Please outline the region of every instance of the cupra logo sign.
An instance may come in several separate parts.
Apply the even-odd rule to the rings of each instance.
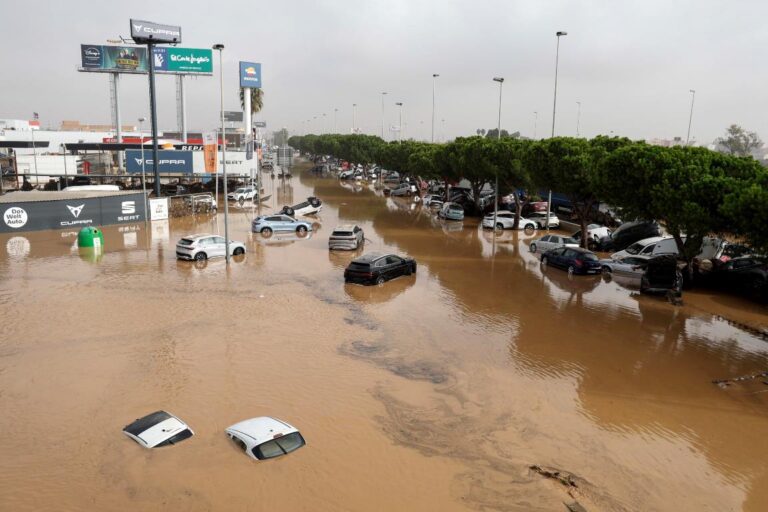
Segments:
[[[67,207],[71,213],[75,218],[78,218],[84,207],[84,204],[81,204],[81,205],[73,207],[74,206],[67,205]]]

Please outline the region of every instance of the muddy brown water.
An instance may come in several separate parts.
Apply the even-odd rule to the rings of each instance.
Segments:
[[[482,232],[475,221],[443,222],[407,199],[387,198],[374,188],[301,173],[288,182],[266,181],[272,197],[264,212],[315,194],[325,202],[310,237],[250,235],[253,208],[231,208],[231,237],[245,241],[249,252],[227,268],[222,260],[201,265],[175,261],[174,242],[185,233],[223,230],[223,215],[191,217],[144,225],[105,228],[106,252],[97,256],[76,250],[74,231],[24,233],[0,237],[0,510],[355,510],[566,510],[564,504],[577,500],[588,510],[768,510],[768,386],[759,378],[720,388],[710,381],[768,370],[767,309],[735,297],[700,292],[686,294],[681,308],[599,277],[570,277],[558,269],[542,269],[527,245],[540,234]],[[364,251],[393,251],[417,258],[418,274],[376,287],[344,286],[341,271],[355,254],[327,252],[327,239],[335,224],[358,222],[369,238]],[[264,463],[248,459],[222,433],[232,423],[259,415],[277,416],[301,428],[309,445],[286,457]],[[120,432],[134,418],[158,409],[167,409],[191,424],[196,436],[176,446],[151,451],[142,449]],[[533,464],[568,472],[577,487],[569,487],[530,470]]]

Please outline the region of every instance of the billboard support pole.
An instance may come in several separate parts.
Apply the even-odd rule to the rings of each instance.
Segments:
[[[246,156],[249,151],[253,152],[253,141],[252,132],[253,134],[251,115],[251,88],[242,88],[243,92],[243,113],[244,131],[246,147]],[[250,186],[253,186],[253,173],[252,168],[249,168]],[[249,149],[248,145],[251,145]]]
[[[151,119],[153,144],[152,148],[153,162],[152,166],[154,178],[154,191],[156,197],[160,197],[160,182],[158,162],[158,139],[157,120],[156,103],[155,82],[154,59],[154,44],[148,42],[147,47],[148,47],[150,104],[150,113]]]
[[[186,117],[186,102],[184,81],[185,75],[181,74],[176,75],[177,96],[177,117],[178,129],[181,135],[182,140],[186,144],[188,139]]]
[[[121,122],[121,116],[119,96],[119,73],[112,73],[111,78],[113,105],[115,125],[115,134],[117,143],[122,143]],[[122,151],[118,151],[118,174],[120,174],[124,168],[123,153]]]

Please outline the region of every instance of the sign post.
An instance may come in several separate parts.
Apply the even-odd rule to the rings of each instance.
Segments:
[[[147,44],[147,53],[153,57],[149,61],[149,74],[150,104],[153,144],[153,163],[155,196],[160,197],[160,185],[158,161],[158,139],[155,84],[154,67],[155,57],[154,52],[155,44],[174,44],[181,43],[181,27],[177,26],[163,25],[151,22],[130,19],[131,38],[138,44]]]

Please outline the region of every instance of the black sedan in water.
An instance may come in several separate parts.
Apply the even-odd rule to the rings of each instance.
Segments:
[[[541,256],[541,261],[542,265],[548,265],[562,268],[567,270],[569,274],[596,274],[600,273],[602,269],[601,264],[597,256],[590,251],[582,248],[566,247],[561,247],[550,250]]]
[[[381,284],[388,280],[393,279],[397,277],[410,275],[416,272],[416,262],[411,258],[403,257],[393,254],[369,253],[352,261],[345,270],[344,275],[345,283],[374,284]]]

